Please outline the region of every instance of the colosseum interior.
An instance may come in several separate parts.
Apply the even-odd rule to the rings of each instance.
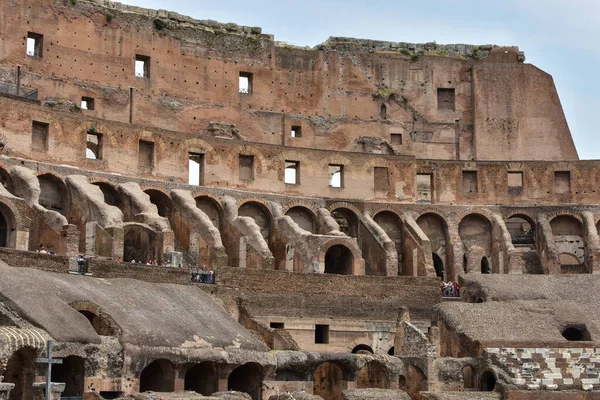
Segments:
[[[81,399],[262,399],[600,400],[600,282],[595,274],[600,273],[600,162],[579,160],[552,77],[526,61],[517,47],[421,44],[332,37],[315,48],[290,46],[257,28],[193,19],[173,12],[150,10],[104,0],[0,0],[0,333],[0,400]]]

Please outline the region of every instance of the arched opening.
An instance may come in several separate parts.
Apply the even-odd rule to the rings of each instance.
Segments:
[[[432,253],[433,263],[434,263],[434,267],[436,274],[437,277],[443,280],[444,278],[444,268],[442,259],[436,253]]]
[[[51,373],[52,382],[56,382],[65,383],[65,388],[60,397],[68,397],[83,396],[84,391],[85,371],[85,363],[83,358],[76,356],[69,356],[62,359],[62,364],[57,364],[52,366],[52,375]]]
[[[490,371],[488,370],[483,373],[480,380],[480,390],[483,391],[494,391],[496,384],[496,378],[494,374]]]
[[[12,354],[7,363],[3,382],[15,384],[15,387],[10,391],[9,400],[28,400],[33,399],[33,388],[32,386],[35,381],[36,375],[36,368],[35,364],[36,354],[36,349],[29,347],[24,347]]]
[[[387,369],[380,363],[372,360],[359,370],[356,380],[356,385],[357,389],[366,388],[371,388],[390,389],[390,384]]]
[[[63,215],[67,216],[68,193],[65,184],[58,178],[51,174],[46,174],[38,176],[41,192],[40,193],[39,204],[49,210],[56,211]]]
[[[405,390],[406,386],[406,377],[404,375],[400,375],[399,378],[399,389],[404,390]]]
[[[346,208],[338,208],[331,212],[332,217],[336,220],[340,228],[340,231],[351,237],[358,238],[358,218],[354,212]]]
[[[184,390],[194,391],[205,396],[209,396],[218,391],[218,377],[216,364],[212,362],[203,362],[192,367],[186,372],[184,380]]]
[[[481,260],[481,273],[483,274],[487,274],[491,273],[491,269],[487,257],[483,256]]]
[[[467,390],[470,389],[476,389],[475,382],[475,371],[473,367],[471,366],[466,366],[462,369],[463,387],[463,388]]]
[[[409,365],[407,369],[406,379],[405,390],[412,398],[416,398],[417,394],[422,391],[427,391],[427,379],[425,375],[420,368],[413,365]]]
[[[364,344],[360,344],[356,346],[355,346],[352,351],[353,354],[372,354],[374,353],[373,349],[369,346]]]
[[[238,211],[238,215],[252,218],[260,228],[261,233],[265,240],[269,243],[271,228],[271,219],[270,214],[267,208],[263,205],[259,203],[255,202],[247,202],[240,207]]]
[[[156,205],[158,212],[159,216],[170,219],[172,215],[173,204],[169,196],[158,190],[150,189],[143,191],[149,195],[152,204]]]
[[[556,250],[558,254],[562,272],[573,272],[577,273],[581,272],[585,272],[583,269],[585,257],[585,246],[583,234],[583,224],[575,217],[568,215],[562,215],[554,218],[550,222]]]
[[[300,228],[313,234],[317,233],[317,226],[316,219],[313,213],[308,208],[300,206],[296,206],[291,208],[287,211],[285,215],[289,216]]]
[[[125,225],[124,246],[124,253],[123,260],[127,262],[131,262],[133,261],[145,263],[154,260],[160,261],[162,257],[158,248],[156,234],[149,228],[140,224],[130,224]]]
[[[196,206],[207,215],[217,229],[221,229],[221,208],[219,204],[213,199],[207,196],[199,196],[195,198]]]
[[[315,371],[313,377],[313,394],[320,396],[324,399],[329,400],[337,400],[342,399],[343,379],[343,371],[341,367],[331,362],[326,362],[319,365],[319,366]]]
[[[432,253],[438,256],[438,257],[441,262],[442,272],[441,277],[438,273],[438,269],[436,269],[436,275],[444,279],[443,273],[448,271],[444,271],[444,265],[451,265],[447,260],[448,255],[446,247],[447,241],[447,227],[446,223],[442,217],[433,213],[427,213],[420,216],[419,217],[416,222],[427,237],[431,243]],[[436,257],[434,255],[434,268],[436,267],[435,260]]]
[[[382,211],[375,215],[373,219],[385,232],[394,244],[397,256],[398,264],[398,271],[401,276],[403,270],[402,265],[402,223],[398,215],[389,211]],[[372,250],[380,254],[383,254],[372,246],[366,246],[368,250]],[[376,275],[386,275],[384,268],[381,268]],[[385,265],[385,259],[377,263],[379,265]],[[368,255],[368,251],[366,253],[363,249],[363,257],[366,258],[365,253]],[[373,265],[374,261],[369,264]]]
[[[513,215],[507,219],[506,223],[506,227],[511,236],[511,240],[513,245],[535,245],[535,226],[532,220],[528,217],[524,215]]]
[[[562,329],[561,333],[564,338],[569,341],[591,341],[591,336],[585,325],[570,325]]]
[[[0,210],[0,247],[8,247],[10,230],[9,232],[9,225],[1,209]]]
[[[104,197],[104,201],[106,204],[120,208],[121,204],[119,191],[111,184],[104,182],[94,182],[93,185],[98,186],[102,192]]]
[[[483,256],[490,258],[492,254],[492,226],[489,220],[481,214],[469,214],[463,218],[459,225],[459,235],[464,246],[467,252],[473,247],[478,247],[483,249]],[[477,264],[469,266],[468,264],[465,271],[477,269]]]
[[[84,310],[77,310],[86,317],[98,335],[105,336],[116,336],[116,330],[112,323],[105,318],[94,313],[90,311]]]
[[[463,269],[465,273],[467,273],[468,267],[468,263],[467,259],[466,254],[463,254]]]
[[[175,370],[173,365],[168,359],[159,359],[152,362],[147,366],[143,370],[140,377],[140,392],[152,391],[157,392],[173,392],[174,390]]]
[[[327,250],[325,257],[325,268],[324,272],[327,273],[345,275],[352,275],[354,259],[351,251],[345,245],[334,245]]]
[[[382,104],[380,108],[380,118],[384,120],[388,119],[387,118],[387,106],[384,104]]]
[[[248,363],[234,369],[229,376],[228,381],[228,388],[231,390],[242,392],[249,394],[253,400],[257,400],[261,399],[263,374],[262,368],[259,364],[253,363]]]
[[[393,357],[394,353],[394,346],[393,346],[388,350],[387,354],[390,355],[392,355]]]

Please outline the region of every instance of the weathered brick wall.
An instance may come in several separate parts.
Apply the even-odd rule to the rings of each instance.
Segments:
[[[157,266],[151,266],[140,264],[134,264],[123,262],[117,262],[110,260],[99,258],[90,260],[89,272],[95,277],[102,278],[124,278],[135,279],[155,283],[163,283],[190,284],[190,271],[186,268],[173,268]]]
[[[57,272],[64,273],[68,272],[69,268],[68,258],[63,256],[40,253],[27,251],[23,251],[5,248],[0,248],[0,261],[2,261],[13,267],[22,267],[39,269],[51,272]]]

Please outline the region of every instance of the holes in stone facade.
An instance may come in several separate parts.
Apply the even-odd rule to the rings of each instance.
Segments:
[[[329,325],[321,324],[316,324],[315,327],[315,343],[318,344],[328,344],[329,342]]]
[[[325,268],[324,272],[327,273],[343,275],[352,275],[353,263],[354,262],[352,253],[345,245],[335,245],[327,250],[325,257]]]
[[[135,67],[134,71],[136,77],[145,78],[150,78],[150,57],[143,55],[135,55]]]
[[[26,47],[26,55],[34,57],[43,57],[43,36],[44,35],[32,32],[28,32],[27,36]]]
[[[570,171],[555,171],[555,188],[554,190],[555,194],[567,194],[571,192],[570,177]]]
[[[140,140],[139,142],[138,165],[138,167],[147,168],[152,168],[154,159],[154,143],[148,141]]]
[[[94,110],[95,106],[95,103],[94,98],[90,97],[85,97],[84,95],[81,100],[81,109],[84,110]]]
[[[217,365],[212,362],[202,362],[202,363],[195,365],[186,372],[184,380],[184,390],[194,391],[194,392],[199,393],[205,396],[209,396],[218,391],[218,382]]]
[[[48,142],[49,124],[37,121],[32,121],[32,151],[38,151],[43,152],[47,151],[48,147]]]
[[[333,188],[342,188],[344,185],[344,166],[337,164],[329,164],[328,168],[329,170],[329,186]]]
[[[494,391],[496,384],[496,378],[492,371],[485,371],[482,375],[480,381],[480,387],[481,391]]]
[[[488,259],[487,257],[482,257],[481,262],[481,273],[484,274],[490,274],[491,272],[491,270]]]
[[[285,163],[284,179],[284,183],[294,185],[300,184],[300,165],[299,161],[294,161],[286,160]]]
[[[242,180],[254,180],[254,156],[248,155],[239,155],[239,178]]]
[[[389,174],[387,167],[374,167],[374,189],[377,191],[389,191],[390,187]]]
[[[204,154],[198,153],[189,153],[188,158],[189,177],[188,182],[191,185],[203,185]]]
[[[455,110],[455,88],[437,88],[438,108],[440,110]]]
[[[86,149],[86,159],[102,159],[102,146],[103,142],[102,138],[103,138],[102,134],[87,132]]]
[[[385,104],[382,104],[380,108],[380,119],[385,120],[386,120],[388,116],[387,107]]]
[[[390,138],[392,146],[393,145],[402,145],[403,143],[403,139],[402,134],[398,133],[392,133]]]
[[[53,382],[65,383],[65,388],[61,395],[63,397],[83,396],[84,390],[85,368],[83,358],[76,356],[68,356],[62,360],[62,364],[53,365],[52,368],[51,378]]]
[[[463,194],[468,195],[474,195],[478,193],[477,171],[462,171],[462,184]]]
[[[152,391],[157,392],[174,392],[175,370],[174,366],[168,359],[158,359],[149,364],[142,372],[140,378],[140,392]]]
[[[301,126],[300,126],[295,125],[291,127],[291,131],[290,136],[294,138],[300,138],[302,135],[302,130]]]
[[[261,366],[255,363],[248,363],[239,367],[232,371],[228,378],[228,387],[230,390],[242,392],[249,394],[252,400],[257,400],[261,399],[262,392],[261,390],[263,375],[263,371]]]
[[[253,74],[248,72],[240,72],[239,75],[239,93],[245,94],[249,94],[252,93],[253,85]]]
[[[585,325],[570,325],[564,328],[563,328],[561,333],[564,338],[569,341],[590,341],[591,337]]]
[[[283,322],[270,322],[270,328],[275,329],[284,329],[285,326]]]

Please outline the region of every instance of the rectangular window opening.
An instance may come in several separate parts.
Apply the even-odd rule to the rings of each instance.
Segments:
[[[294,138],[298,138],[302,136],[302,133],[301,126],[292,126],[291,130],[291,134],[290,136]]]
[[[254,156],[240,155],[239,158],[239,176],[241,180],[254,180]]]
[[[43,152],[47,151],[49,124],[47,123],[36,121],[32,121],[32,151],[38,151]]]
[[[34,57],[43,57],[43,35],[36,33],[32,32],[28,32],[27,36],[26,47],[26,55]]]
[[[517,195],[522,193],[523,189],[523,172],[518,171],[516,172],[512,172],[508,171],[508,190],[509,194]]]
[[[239,93],[247,94],[252,93],[253,78],[253,74],[248,72],[240,72],[239,75]]]
[[[136,77],[145,78],[149,78],[150,76],[150,57],[142,55],[136,55],[135,60],[135,75]]]
[[[329,164],[329,186],[333,188],[342,188],[344,184],[344,165]]]
[[[455,89],[453,88],[447,89],[449,88],[437,88],[438,105],[438,109],[443,110],[455,110]]]
[[[374,189],[378,191],[389,191],[390,186],[389,177],[389,172],[387,167],[374,167]]]
[[[417,198],[417,202],[424,203],[431,203],[432,199],[432,190],[433,174],[417,174],[416,185]]]
[[[284,323],[280,322],[270,322],[270,328],[277,329],[284,329]]]
[[[571,193],[570,178],[570,171],[555,171],[555,194],[566,194]]]
[[[403,143],[403,141],[402,134],[391,134],[391,144],[394,145],[402,145]]]
[[[87,133],[86,150],[86,159],[102,159],[102,134],[90,132]]]
[[[153,164],[154,156],[154,144],[155,143],[141,140],[139,142],[138,167],[152,168]]]
[[[300,163],[297,161],[293,161],[285,160],[285,164],[284,183],[289,184],[295,185],[300,183],[299,180],[299,173]]]
[[[203,185],[204,156],[204,154],[198,153],[189,153],[189,161],[188,165],[189,169],[189,184],[198,186]]]
[[[329,342],[329,325],[324,325],[316,324],[315,327],[315,343],[318,344],[328,344]]]
[[[94,98],[88,97],[82,97],[81,102],[81,109],[86,110],[94,110]]]
[[[462,182],[463,194],[470,195],[477,194],[478,190],[477,179],[477,171],[462,171]]]

